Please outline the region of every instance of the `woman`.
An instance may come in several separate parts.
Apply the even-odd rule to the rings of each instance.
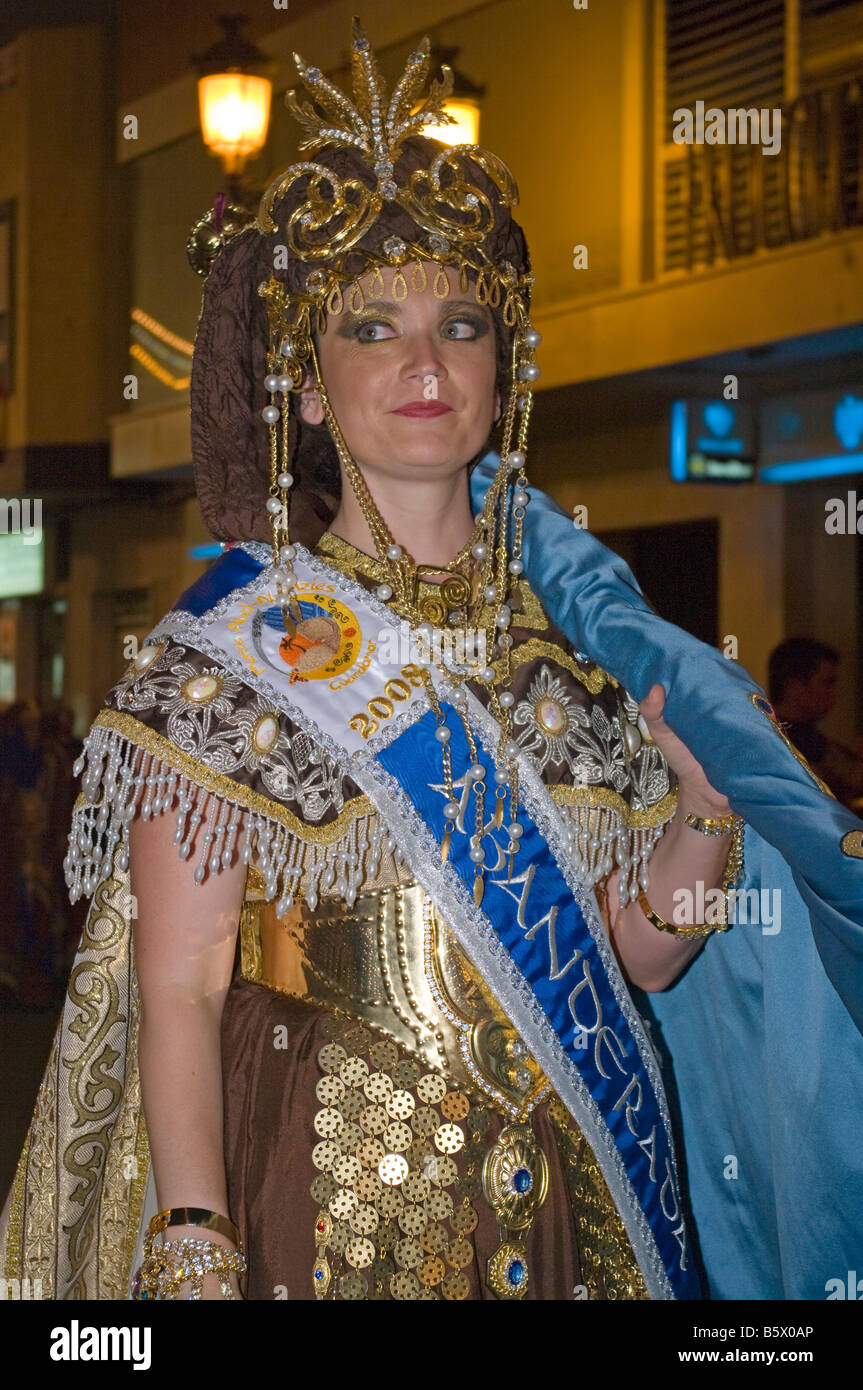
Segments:
[[[122,1296],[145,1207],[148,1143],[157,1205],[136,1287],[139,1296],[227,1298],[626,1298],[699,1296],[659,1074],[624,979],[652,991],[670,984],[723,919],[677,924],[676,893],[730,889],[739,874],[739,822],[663,719],[661,686],[638,705],[550,624],[524,577],[520,551],[526,496],[525,451],[537,337],[528,319],[529,268],[508,171],[487,151],[446,149],[414,133],[439,113],[445,83],[414,111],[428,67],[428,42],[413,55],[389,105],[362,30],[353,37],[355,106],[299,61],[301,77],[325,115],[293,102],[313,157],[274,181],[258,216],[216,259],[195,344],[193,427],[201,504],[213,532],[239,541],[158,625],[95,721],[67,867],[72,891],[96,892],[69,998],[91,1012],[84,1027],[67,1006],[11,1201],[6,1266],[42,1276],[55,1295]],[[70,1235],[40,1267],[33,1237],[51,1224],[34,1163],[70,1045],[80,1125],[59,1201],[78,1203]],[[500,419],[501,462],[477,522],[470,511],[469,471]],[[253,451],[236,451],[253,388],[258,420]],[[133,914],[140,1009],[124,929]],[[324,490],[335,506],[324,535],[314,513]],[[254,312],[264,300],[269,348]],[[269,477],[259,461],[269,432]],[[98,1063],[101,1089],[83,1083]]]

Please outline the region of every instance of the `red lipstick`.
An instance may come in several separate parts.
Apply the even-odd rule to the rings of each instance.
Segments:
[[[411,401],[391,412],[413,418],[430,418],[451,412],[452,407],[439,400],[429,399],[430,400]]]

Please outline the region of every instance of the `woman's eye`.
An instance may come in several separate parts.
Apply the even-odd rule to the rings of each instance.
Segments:
[[[449,319],[443,326],[443,336],[452,339],[470,339],[479,337],[486,329],[484,322],[470,318]]]
[[[392,330],[390,325],[382,321],[367,321],[358,325],[355,331],[355,337],[362,342],[372,342],[379,341],[388,336],[392,336]]]

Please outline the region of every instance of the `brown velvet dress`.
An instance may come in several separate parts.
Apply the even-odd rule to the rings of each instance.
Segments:
[[[324,887],[279,921],[250,872],[234,978],[225,1003],[222,1030],[226,1164],[231,1215],[241,1229],[249,1265],[243,1293],[249,1299],[645,1299],[646,1290],[619,1215],[587,1142],[440,919],[435,920],[433,959],[416,938],[423,922],[422,891],[386,852],[352,909]],[[621,728],[637,719],[637,706],[613,679],[571,649],[525,583],[514,605],[513,735],[534,760],[557,803],[573,820],[581,856],[601,892],[618,834],[630,834],[630,852],[645,859],[674,808],[675,795],[659,750],[645,743],[633,757]],[[381,580],[376,563],[328,532],[316,551],[369,588]],[[472,1038],[469,1065],[451,1044],[455,1029]],[[438,1053],[420,1045],[420,1035],[439,1038]]]

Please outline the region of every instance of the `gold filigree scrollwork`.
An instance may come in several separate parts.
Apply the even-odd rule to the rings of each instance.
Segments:
[[[267,236],[278,229],[272,215],[273,207],[289,193],[294,184],[304,177],[309,179],[305,202],[295,209],[286,226],[289,250],[306,261],[324,261],[354,246],[362,237],[376,218],[382,206],[382,198],[359,179],[342,180],[326,166],[310,162],[301,162],[273,180],[263,195],[259,206],[257,226]],[[314,235],[323,232],[323,238]]]
[[[494,227],[495,211],[489,198],[471,179],[468,160],[480,167],[495,185],[504,206],[511,206],[518,202],[517,184],[507,166],[495,155],[474,145],[458,145],[439,154],[428,168],[413,171],[406,186],[399,191],[397,200],[413,219],[428,232],[445,235],[460,243],[480,243]],[[448,182],[441,181],[445,170],[449,176]]]

